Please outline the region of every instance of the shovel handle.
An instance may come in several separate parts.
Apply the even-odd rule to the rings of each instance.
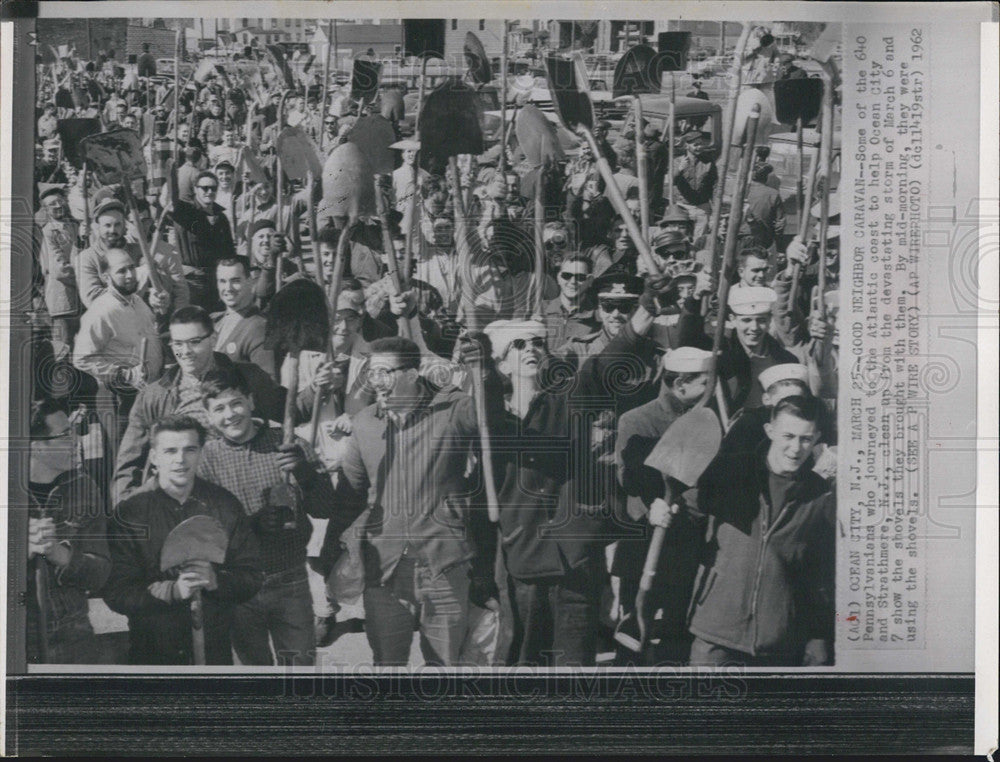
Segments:
[[[495,484],[492,459],[492,452],[486,418],[485,391],[482,373],[482,367],[477,363],[471,370],[471,377],[479,435],[484,478],[487,501],[487,508],[490,521],[496,523],[499,519],[499,502]]]
[[[330,328],[331,332],[336,318],[336,304],[338,299],[346,255],[346,251],[349,246],[351,233],[353,226],[349,221],[341,231],[338,242],[328,299],[331,306],[332,315]],[[310,430],[309,439],[310,445],[315,446],[318,430],[320,410],[326,396],[322,390],[317,390],[314,396],[310,420]],[[328,343],[326,361],[332,361],[334,356],[332,343]]]
[[[192,642],[194,665],[206,665],[206,654],[204,624],[203,602],[201,589],[197,589],[193,591],[190,603],[192,634]]]
[[[652,588],[652,583],[656,573],[656,568],[663,545],[666,533],[666,528],[659,526],[655,526],[653,531],[642,574],[639,585],[639,591],[647,592]]]

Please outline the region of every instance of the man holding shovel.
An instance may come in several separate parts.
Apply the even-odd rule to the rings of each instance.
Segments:
[[[205,664],[232,665],[231,634],[234,607],[252,598],[260,588],[263,576],[259,546],[239,500],[227,491],[196,476],[205,440],[205,429],[194,419],[187,416],[168,416],[154,424],[151,435],[151,461],[156,471],[156,481],[122,502],[108,530],[112,567],[103,595],[110,609],[129,617],[129,664],[193,664],[196,660],[190,602],[196,591],[202,591],[203,604]],[[161,550],[170,531],[187,518],[203,515],[215,518],[222,527],[228,540],[224,564],[193,560],[183,565],[177,574],[160,570]]]

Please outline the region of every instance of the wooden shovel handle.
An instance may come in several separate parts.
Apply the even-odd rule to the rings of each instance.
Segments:
[[[479,434],[483,474],[487,500],[487,508],[490,521],[496,523],[499,519],[499,502],[495,484],[490,440],[486,417],[485,391],[481,365],[477,363],[471,369],[471,379]]]
[[[206,653],[204,623],[203,602],[201,589],[197,589],[193,591],[190,604],[192,631],[192,642],[194,665],[206,665]]]

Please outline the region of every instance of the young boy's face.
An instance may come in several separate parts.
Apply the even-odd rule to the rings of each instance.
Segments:
[[[205,404],[210,424],[228,440],[239,442],[243,441],[252,430],[252,402],[251,398],[236,390],[227,390],[218,396],[207,399]]]

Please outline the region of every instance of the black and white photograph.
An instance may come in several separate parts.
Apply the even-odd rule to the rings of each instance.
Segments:
[[[668,3],[613,21],[606,6],[555,4],[550,18],[504,18],[527,10],[492,3],[490,18],[447,18],[448,4],[421,4],[412,18],[339,18],[336,2],[279,15],[278,5],[221,3],[210,18],[184,17],[153,3],[148,16],[47,14],[42,2],[22,64],[34,88],[16,92],[21,127],[6,144],[15,167],[7,317],[8,424],[6,665],[7,675],[231,676],[486,675],[715,675],[741,682],[745,676],[868,673],[969,675],[976,671],[977,500],[977,458],[997,442],[977,427],[977,338],[987,297],[995,335],[996,286],[979,275],[982,225],[996,224],[978,174],[979,35],[974,2],[951,25],[778,12],[673,14]],[[976,79],[942,94],[935,67],[975,66]],[[969,103],[969,134],[944,136],[941,125],[963,123],[960,102]],[[947,64],[948,31],[969,43]]]

